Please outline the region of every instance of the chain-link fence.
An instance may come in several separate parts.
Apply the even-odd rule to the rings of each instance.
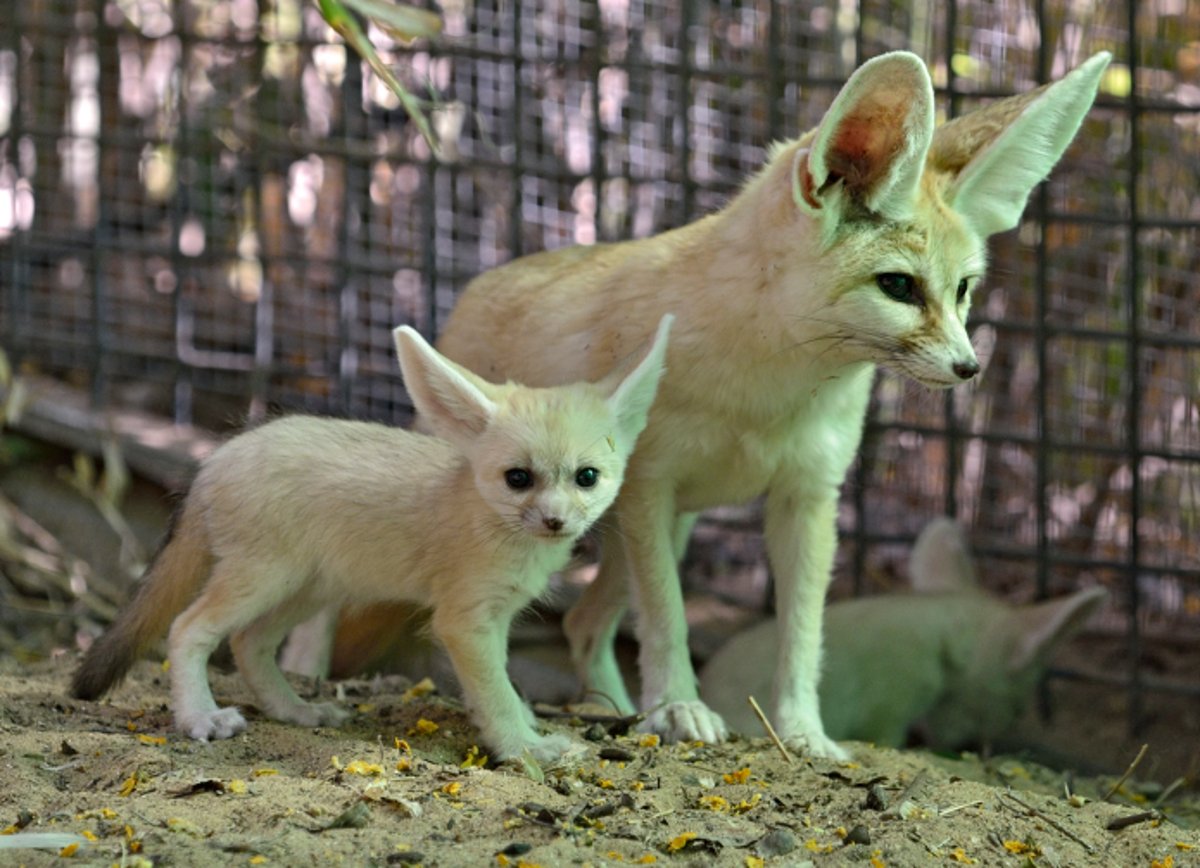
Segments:
[[[839,575],[861,589],[886,586],[910,539],[932,515],[951,512],[969,527],[988,585],[1018,595],[1051,594],[1098,582],[1115,594],[1107,622],[1123,636],[1124,663],[1104,677],[1129,692],[1135,721],[1146,691],[1200,694],[1195,672],[1155,672],[1147,647],[1168,640],[1200,648],[1200,322],[1200,196],[1200,2],[929,2],[622,0],[446,0],[444,40],[406,48],[372,33],[407,85],[427,100],[444,143],[434,155],[391,94],[334,38],[309,0],[26,0],[9,8],[0,41],[0,342],[24,366],[85,387],[99,405],[132,405],[218,430],[279,408],[404,421],[409,410],[388,339],[391,327],[408,321],[433,334],[471,276],[526,252],[652,234],[719,207],[762,162],[769,142],[812,128],[854,67],[883,50],[907,48],[927,59],[945,116],[1059,76],[1098,49],[1115,53],[1096,107],[1050,181],[1037,192],[1020,229],[992,241],[993,269],[972,317],[997,333],[990,368],[972,392],[935,396],[884,374],[877,388],[861,460],[845,487]],[[723,513],[703,530],[689,573],[730,594],[761,595],[765,567],[741,513]]]

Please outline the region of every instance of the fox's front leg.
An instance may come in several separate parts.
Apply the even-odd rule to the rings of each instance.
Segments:
[[[527,749],[537,761],[546,762],[558,759],[575,745],[569,737],[557,734],[544,736],[533,730],[533,713],[516,692],[506,672],[508,629],[515,611],[498,612],[492,607],[477,605],[473,607],[440,607],[435,610],[431,625],[433,632],[446,649],[462,688],[464,700],[481,732],[482,739],[498,761],[518,757]]]
[[[818,693],[824,606],[836,549],[837,490],[831,486],[828,490],[781,481],[772,486],[766,502],[765,537],[776,589],[776,604],[779,627],[779,644],[774,691],[774,724],[780,736],[788,746],[815,756],[847,760],[848,754],[825,734],[820,712]]]
[[[609,516],[599,525],[601,552],[600,568],[595,579],[585,587],[583,594],[564,619],[564,627],[577,673],[584,689],[585,696],[611,705],[618,714],[631,715],[636,709],[625,686],[615,652],[615,642],[621,619],[627,609],[629,597],[628,580],[630,569],[622,536],[614,516]],[[676,518],[672,543],[676,568],[682,559],[698,514],[685,512]]]
[[[641,729],[661,734],[668,741],[701,741],[719,744],[728,733],[723,719],[699,700],[696,676],[690,660],[687,642],[687,625],[677,559],[677,538],[689,532],[695,516],[677,517],[672,496],[651,486],[630,485],[628,481],[616,508],[630,571],[630,584],[637,617],[637,633],[640,646],[639,667],[642,679],[642,709],[648,714]]]

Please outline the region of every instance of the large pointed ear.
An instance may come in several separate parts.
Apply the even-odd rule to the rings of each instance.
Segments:
[[[607,401],[617,418],[621,441],[630,448],[647,423],[649,411],[653,403],[664,367],[669,333],[674,319],[673,315],[667,314],[661,319],[652,343],[642,352],[636,365],[628,374],[621,375],[628,367],[628,363],[621,365],[598,384],[608,393]]]
[[[1008,665],[1011,671],[1017,671],[1035,663],[1046,663],[1060,645],[1080,630],[1107,599],[1107,592],[1101,587],[1091,587],[1062,598],[1024,606],[1012,612],[1015,628],[1020,631]]]
[[[1019,607],[1011,614],[1014,629],[1019,631],[1008,666],[1014,672],[1031,665],[1047,663],[1061,644],[1080,631],[1109,596],[1103,587],[1091,587],[1055,600],[1048,600]]]
[[[417,410],[428,422],[434,433],[462,447],[475,439],[488,427],[496,409],[495,402],[489,397],[492,387],[466,369],[448,360],[427,343],[417,331],[408,326],[400,326],[394,330],[393,335],[405,384]]]
[[[964,531],[958,523],[946,517],[941,517],[931,521],[919,535],[910,558],[909,573],[914,590],[927,593],[960,591],[977,587],[977,576]]]
[[[911,213],[934,126],[934,96],[927,69],[920,59],[909,52],[892,52],[869,60],[851,76],[822,120],[808,150],[797,150],[792,178],[794,199],[800,209],[821,220],[828,235],[854,208],[892,219],[904,219]]]
[[[935,132],[929,155],[930,169],[957,175],[946,195],[946,201],[984,237],[1016,227],[1031,190],[1048,175],[1074,137],[1095,98],[1102,74],[1112,57],[1108,52],[1099,52],[1059,81],[1030,92],[998,101],[944,124]]]

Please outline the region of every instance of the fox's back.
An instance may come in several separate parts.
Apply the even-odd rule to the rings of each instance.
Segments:
[[[647,427],[630,462],[629,475],[671,482],[681,508],[689,511],[752,499],[767,488],[782,462],[794,460],[798,442],[809,442],[816,480],[847,461],[858,432],[843,432],[846,421],[857,427],[870,385],[870,365],[843,370],[837,382],[811,367],[818,344],[804,346],[786,334],[764,291],[821,292],[821,286],[762,289],[762,264],[752,247],[728,242],[732,214],[721,212],[653,238],[532,254],[481,274],[468,285],[448,320],[437,346],[450,358],[496,382],[511,379],[534,385],[551,385],[578,379],[594,379],[643,344],[663,313],[676,316],[667,362]]]
[[[651,238],[588,246],[574,246],[527,255],[479,275],[465,288],[439,338],[437,347],[449,357],[493,382],[513,380],[529,386],[550,386],[583,380],[596,381],[650,339],[659,320],[665,313],[676,313],[670,286],[678,280],[678,252],[687,246],[697,223]],[[669,355],[676,356],[675,338]]]
[[[321,574],[329,580],[349,579],[344,590],[362,589],[374,578],[403,577],[431,544],[430,534],[441,511],[437,507],[461,460],[452,446],[435,438],[378,424],[289,416],[246,433],[225,444],[205,463],[189,495],[188,508],[200,512],[214,556],[292,564],[299,578]]]

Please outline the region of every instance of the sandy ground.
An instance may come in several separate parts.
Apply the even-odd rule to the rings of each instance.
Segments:
[[[1200,865],[1200,810],[1171,797],[1157,811],[1135,784],[1127,784],[1110,803],[1098,800],[1114,779],[1073,779],[1016,759],[981,760],[853,745],[854,763],[785,760],[765,737],[721,745],[659,745],[635,732],[612,735],[622,727],[556,718],[545,723],[578,739],[582,754],[554,768],[518,765],[476,767],[475,734],[455,700],[411,690],[403,677],[342,683],[343,700],[359,712],[342,730],[307,730],[262,719],[237,674],[213,674],[217,699],[247,709],[250,729],[231,741],[195,743],[171,731],[166,674],[150,660],[138,665],[127,683],[99,704],[69,699],[64,688],[74,661],[67,655],[31,664],[0,657],[0,818],[1,842],[43,845],[0,852],[0,864],[11,865],[526,865],[839,865],[902,866],[919,864],[1169,866]]]

